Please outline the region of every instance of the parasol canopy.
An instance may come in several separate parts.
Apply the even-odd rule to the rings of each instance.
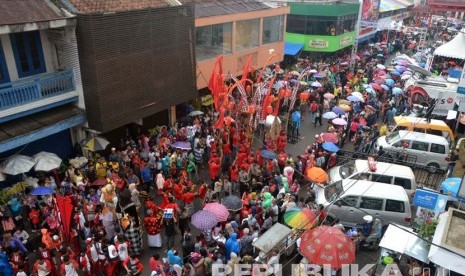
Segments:
[[[284,214],[284,222],[289,226],[293,228],[300,229],[310,229],[317,225],[317,218],[314,212],[308,208],[300,209],[302,208],[291,208],[287,210]]]
[[[84,145],[84,147],[91,151],[95,152],[96,151],[103,151],[108,146],[110,142],[106,139],[102,137],[96,137],[93,137],[87,141]]]
[[[356,92],[352,92],[351,95],[354,96],[361,98],[363,98],[363,97],[362,93],[355,91]]]
[[[316,81],[314,82],[312,82],[311,85],[313,87],[319,88],[323,86],[322,85],[320,82]]]
[[[225,206],[217,202],[212,202],[214,203],[209,203],[204,206],[203,210],[208,211],[214,214],[218,222],[222,222],[227,221],[227,220],[229,216],[229,212]]]
[[[326,93],[323,95],[325,99],[331,100],[335,98],[334,94],[330,93]]]
[[[316,78],[323,78],[324,76],[320,73],[318,73],[313,76]]]
[[[242,199],[238,197],[233,195],[229,195],[221,199],[221,204],[231,211],[236,211],[242,209],[243,205]]]
[[[337,152],[339,151],[339,147],[333,143],[331,142],[324,142],[322,145],[323,149],[330,152]]]
[[[395,95],[401,95],[403,93],[402,89],[398,87],[394,87],[392,90],[392,93]]]
[[[196,110],[191,112],[186,116],[190,116],[190,117],[202,115],[205,113],[199,110]]]
[[[23,155],[18,155],[15,155],[8,158],[3,162],[1,166],[2,170],[3,173],[11,175],[16,175],[30,171],[35,164],[33,158]]]
[[[319,72],[315,69],[313,69],[309,70],[310,75],[311,74],[315,74]]]
[[[46,195],[50,195],[54,192],[53,191],[50,187],[40,186],[31,191],[31,195],[38,196]]]
[[[50,171],[54,169],[59,168],[62,162],[62,159],[57,156],[56,154],[48,152],[43,151],[39,153],[34,155],[33,158],[36,164],[35,163],[34,169],[37,171]]]
[[[177,149],[186,150],[191,150],[191,144],[189,142],[179,141],[174,143],[170,146]]]
[[[323,183],[327,181],[327,174],[322,168],[316,167],[309,167],[306,172],[306,176],[312,181],[318,183]]]
[[[345,115],[345,111],[341,108],[337,107],[333,107],[332,111],[337,114],[340,115]]]
[[[347,121],[341,118],[336,118],[332,120],[332,122],[333,124],[342,126],[347,125]]]
[[[195,227],[199,229],[204,231],[209,230],[216,226],[218,222],[218,221],[214,213],[213,213],[209,211],[201,210],[193,214],[191,218],[191,224]]]
[[[323,113],[322,118],[329,120],[339,117],[337,116],[339,115],[331,111]]]
[[[326,133],[321,134],[321,137],[325,142],[338,143],[339,138],[338,137],[337,135],[333,133],[328,132]]]
[[[338,228],[323,225],[319,227],[305,231],[302,235],[299,250],[303,256],[304,256],[312,263],[321,265],[326,264],[330,264],[332,269],[339,270],[343,264],[349,264],[355,262],[355,244]]]
[[[363,98],[361,98],[354,96],[350,95],[352,96],[348,96],[347,99],[348,100],[352,102],[364,102]]]
[[[381,64],[377,64],[376,66],[378,69],[382,69],[383,70],[387,68],[385,66]]]

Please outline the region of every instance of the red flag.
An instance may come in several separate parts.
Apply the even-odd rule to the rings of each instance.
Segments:
[[[224,127],[224,113],[225,111],[223,107],[221,107],[219,116],[218,120],[215,125],[215,129],[223,129]]]
[[[252,57],[252,55],[249,55],[249,56],[245,64],[243,69],[243,73],[241,79],[242,80],[246,79],[248,75],[251,61]]]
[[[56,202],[60,217],[64,233],[63,232],[66,241],[69,241],[70,229],[73,210],[73,206],[71,198],[70,196],[63,197],[59,195],[56,195]]]

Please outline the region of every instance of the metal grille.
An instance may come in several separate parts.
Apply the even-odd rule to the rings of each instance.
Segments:
[[[105,132],[135,121],[141,118],[152,115],[169,107],[193,99],[196,95],[194,38],[195,34],[194,14],[192,5],[97,15],[78,15],[77,35],[83,86],[89,126],[94,129]]]

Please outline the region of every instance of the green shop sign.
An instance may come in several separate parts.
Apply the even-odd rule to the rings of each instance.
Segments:
[[[286,33],[286,42],[289,42],[299,44],[304,44],[303,51],[322,52],[334,52],[344,48],[352,45],[355,41],[355,32],[351,32],[336,36],[309,35],[296,34],[294,33]]]

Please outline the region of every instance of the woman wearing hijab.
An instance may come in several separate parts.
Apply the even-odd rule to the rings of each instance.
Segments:
[[[229,260],[231,256],[231,253],[239,254],[240,250],[240,245],[238,241],[237,240],[237,233],[232,233],[229,238],[226,242],[225,246],[226,248],[226,259]]]
[[[183,266],[183,262],[181,258],[178,255],[176,251],[177,250],[169,249],[167,253],[169,263],[172,265],[178,265],[182,267]]]

